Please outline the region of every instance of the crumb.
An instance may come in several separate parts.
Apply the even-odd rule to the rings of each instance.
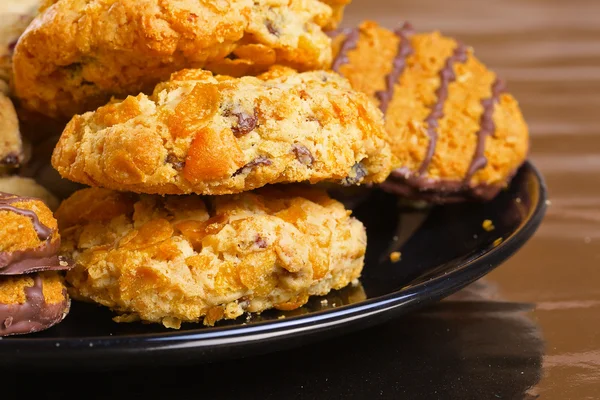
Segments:
[[[390,261],[394,263],[400,261],[401,257],[401,253],[399,252],[392,252],[390,255]]]
[[[515,199],[516,203],[521,203],[522,201],[520,197],[518,197]]]
[[[284,319],[287,317],[284,315],[279,315],[277,319],[282,320],[280,319]]]
[[[552,204],[550,200],[546,200],[545,204],[548,206],[550,206]]]
[[[485,221],[484,219],[482,226],[485,230],[489,232],[494,230],[495,228],[492,221],[488,219],[486,219]]]
[[[322,301],[320,302],[322,306],[326,306],[328,304],[328,300],[326,299],[322,299],[324,300],[320,300]]]
[[[498,238],[493,242],[493,246],[496,247],[500,245],[503,241],[503,238]]]

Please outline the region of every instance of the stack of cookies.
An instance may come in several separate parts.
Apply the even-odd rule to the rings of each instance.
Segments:
[[[62,321],[69,311],[70,302],[62,276],[55,272],[69,269],[73,264],[58,255],[61,242],[57,227],[57,223],[48,207],[39,199],[21,197],[0,192],[0,276],[0,336],[37,332],[48,328]]]
[[[507,183],[526,157],[528,132],[515,100],[505,92],[503,84],[474,57],[471,49],[437,33],[416,34],[408,24],[393,32],[367,21],[355,29],[337,29],[348,0],[227,0],[223,1],[117,0],[48,0],[15,45],[10,87],[20,109],[66,125],[52,153],[51,164],[62,177],[87,187],[66,198],[55,213],[62,238],[61,255],[74,261],[75,267],[65,274],[70,294],[74,299],[99,303],[117,312],[116,321],[147,321],[178,329],[183,321],[209,324],[272,308],[290,310],[303,306],[310,296],[323,295],[357,281],[363,268],[367,240],[364,226],[341,203],[331,198],[324,188],[363,187],[390,191],[403,197],[436,203],[492,199]]]

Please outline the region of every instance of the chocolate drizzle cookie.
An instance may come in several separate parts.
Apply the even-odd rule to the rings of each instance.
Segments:
[[[347,77],[354,88],[368,94],[384,114],[392,150],[398,161],[388,180],[380,186],[384,189],[408,197],[440,203],[468,200],[489,200],[505,187],[526,157],[529,145],[528,129],[515,99],[507,92],[502,81],[474,57],[472,49],[438,33],[416,33],[409,23],[394,31],[379,27],[376,23],[367,21],[358,28],[332,32],[334,53],[332,69]]]
[[[61,322],[69,312],[70,306],[70,300],[62,279],[56,272],[42,272],[36,274],[6,277],[0,277],[0,336],[4,336],[33,333],[47,329]]]
[[[71,262],[57,254],[60,247],[60,237],[58,233],[56,221],[51,212],[43,202],[37,199],[18,196],[0,192],[0,225],[2,229],[0,233],[0,275],[17,275],[41,271],[54,270],[66,270],[72,267]]]

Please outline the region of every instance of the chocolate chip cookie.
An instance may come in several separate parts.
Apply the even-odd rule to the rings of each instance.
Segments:
[[[144,94],[111,103],[95,111],[74,117],[67,126],[54,150],[52,164],[64,178],[87,185],[148,194],[187,194],[191,193],[216,195],[238,193],[274,183],[317,182],[328,181],[350,186],[366,183],[381,183],[390,173],[392,160],[381,113],[364,94],[352,90],[347,80],[334,73],[321,71],[298,73],[290,69],[278,67],[258,77],[234,78],[214,75],[204,70],[184,70],[174,74],[169,81],[158,85],[150,97]]]
[[[158,82],[168,79],[170,74],[184,68],[209,68],[221,74],[243,75],[264,72],[271,65],[280,64],[303,70],[323,68],[331,62],[331,40],[321,29],[331,23],[332,8],[317,0],[237,0],[215,1],[117,0],[58,0],[45,3],[45,8],[25,32],[16,45],[14,57],[15,90],[24,107],[54,117],[69,118],[75,114],[91,110],[107,102],[112,96],[123,97],[141,92],[149,92]]]

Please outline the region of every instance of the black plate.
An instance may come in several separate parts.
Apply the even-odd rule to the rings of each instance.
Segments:
[[[74,303],[70,314],[64,322],[44,332],[27,336],[3,338],[0,342],[0,365],[42,365],[112,366],[198,363],[240,357],[283,349],[376,324],[444,298],[485,275],[515,253],[534,233],[545,215],[546,190],[540,173],[528,162],[521,169],[509,188],[490,203],[453,205],[419,210],[402,206],[395,197],[376,190],[356,208],[354,214],[366,225],[369,239],[366,265],[359,285],[335,292],[323,298],[314,298],[303,308],[290,312],[268,311],[259,316],[245,317],[210,328],[189,324],[176,331],[154,325],[113,323],[109,310],[93,305]],[[400,262],[392,263],[389,258],[390,251],[401,251]],[[482,222],[489,219],[495,227],[490,231],[483,229]]]

